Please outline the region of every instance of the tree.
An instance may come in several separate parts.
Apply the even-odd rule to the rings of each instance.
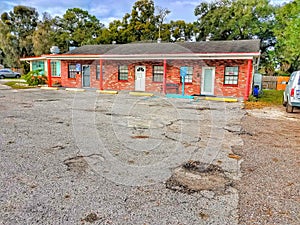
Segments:
[[[133,6],[131,13],[126,13],[122,21],[117,20],[110,24],[109,29],[111,31],[112,35],[115,39],[112,41],[116,41],[118,43],[127,43],[139,41],[144,41],[153,40],[158,38],[158,29],[156,26],[157,22],[157,18],[154,14],[155,10],[154,3],[152,0],[137,0]]]
[[[275,24],[275,15],[276,7],[270,4],[268,0],[217,0],[211,3],[203,2],[195,8],[195,15],[199,17],[197,24],[198,33],[197,36],[197,40],[205,40],[208,38],[212,40],[233,40],[252,39],[254,38],[261,39],[261,49],[262,53],[261,60],[261,66],[268,62],[266,62],[267,51],[276,44],[276,40],[273,31]]]
[[[292,72],[300,69],[300,44],[299,40],[300,36],[300,0],[295,0],[279,8],[276,12],[276,19],[277,23],[274,31],[276,35],[277,41],[275,48],[277,55],[278,61],[282,72]]]
[[[172,41],[191,41],[193,36],[194,36],[194,24],[190,23],[186,23],[186,22],[182,20],[178,20],[176,21],[171,21],[170,24],[171,35]]]
[[[157,12],[156,19],[157,21],[158,31],[159,29],[158,38],[161,38],[161,32],[163,31],[164,35],[166,33],[164,29],[167,26],[163,26],[164,21],[166,18],[166,17],[171,11],[166,8],[163,8],[159,6],[155,7],[155,8]]]
[[[67,51],[70,46],[74,46],[76,47],[88,44],[97,44],[96,39],[101,35],[101,31],[104,26],[95,16],[90,15],[87,11],[77,8],[72,9],[68,9],[62,18],[58,17],[54,18],[54,28],[55,32],[54,39],[57,44],[61,49],[63,53],[63,51]]]
[[[195,15],[198,16],[198,24],[199,33],[197,39],[200,40],[205,40],[208,36],[213,40],[236,40],[256,38],[268,39],[273,37],[272,33],[270,33],[270,28],[273,28],[275,8],[269,4],[268,0],[218,0],[211,3],[203,2],[195,8]]]
[[[37,28],[33,33],[33,44],[34,54],[36,55],[40,55],[49,53],[50,51],[51,46],[55,45],[55,42],[53,38],[55,31],[54,33],[53,24],[53,20],[49,14],[44,12],[42,20],[38,23]]]
[[[32,35],[37,25],[38,17],[38,12],[34,8],[23,6],[15,6],[12,11],[8,13],[6,12],[1,15],[0,28],[0,46],[5,56],[4,63],[11,67],[20,67],[19,57],[32,56],[33,54],[33,50]]]

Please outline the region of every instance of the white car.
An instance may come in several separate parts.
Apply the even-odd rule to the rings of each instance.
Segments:
[[[292,113],[295,107],[300,107],[300,71],[296,71],[292,73],[288,82],[286,86],[286,88],[283,94],[283,104],[286,108],[286,110],[288,113]]]
[[[21,77],[20,73],[15,72],[10,69],[6,69],[7,68],[3,69],[0,69],[0,79],[9,78],[19,78]]]

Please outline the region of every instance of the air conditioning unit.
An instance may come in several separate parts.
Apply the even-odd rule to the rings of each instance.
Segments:
[[[58,54],[60,51],[58,47],[59,46],[53,46],[50,48],[50,52],[53,54]]]

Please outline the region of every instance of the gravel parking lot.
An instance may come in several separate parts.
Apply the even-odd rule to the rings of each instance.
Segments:
[[[79,224],[91,221],[102,224],[236,224],[238,197],[236,189],[229,185],[217,191],[204,190],[187,193],[166,188],[166,182],[172,174],[173,169],[190,160],[195,160],[216,164],[224,170],[224,174],[231,180],[237,180],[240,176],[238,160],[226,156],[231,153],[231,146],[240,143],[241,139],[227,130],[239,128],[239,121],[243,114],[239,104],[227,104],[197,100],[171,99],[159,97],[139,97],[121,93],[117,95],[99,95],[92,91],[81,93],[72,93],[64,91],[45,91],[37,89],[31,90],[4,90],[0,91],[1,127],[1,223],[6,224]]]
[[[67,92],[63,90],[55,91],[47,91],[38,89],[18,90],[7,89],[1,86],[0,95],[1,126],[0,141],[0,194],[0,224],[180,224],[286,224],[284,220],[260,220],[267,223],[259,223],[260,213],[252,213],[250,221],[246,209],[252,200],[249,194],[253,183],[247,183],[249,176],[248,159],[252,155],[243,151],[253,146],[246,141],[256,136],[249,124],[240,122],[248,118],[246,110],[241,109],[241,103],[228,103],[181,99],[169,99],[158,95],[153,97],[144,97],[130,96],[126,91],[116,95],[100,95],[91,90],[81,93]],[[203,171],[207,173],[209,164],[214,165],[211,177],[205,176],[208,182],[225,180],[217,188],[204,188],[198,177],[201,165],[205,165]],[[197,185],[191,185],[176,173],[178,169],[192,177]],[[289,212],[290,224],[296,224],[298,213]],[[299,201],[299,187],[293,179],[294,194],[298,194],[294,200]],[[253,207],[259,205],[257,198],[253,199]],[[258,178],[253,176],[251,182]]]

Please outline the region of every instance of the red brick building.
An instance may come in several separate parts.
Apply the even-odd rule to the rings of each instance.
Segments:
[[[105,45],[88,45],[77,48],[65,54],[60,54],[44,55],[41,57],[46,63],[46,74],[48,74],[49,86],[55,83],[60,83],[63,87],[94,88],[104,90],[122,90],[135,91],[158,92],[167,93],[182,92],[182,87],[184,82],[184,92],[188,95],[205,95],[234,97],[247,99],[251,91],[252,78],[260,55],[260,40],[241,40],[239,41],[219,41],[197,42],[167,43],[138,43],[118,45],[117,44]],[[57,71],[57,65],[53,66],[54,62],[60,62],[60,76],[53,76],[53,67]]]

